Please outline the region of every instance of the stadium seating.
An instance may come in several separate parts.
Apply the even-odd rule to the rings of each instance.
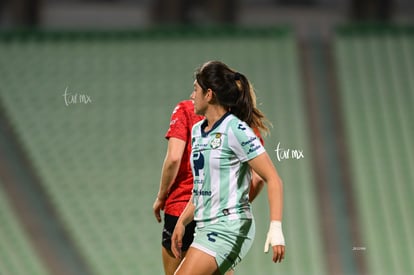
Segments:
[[[414,129],[412,119],[412,106],[414,106],[414,33],[411,27],[375,26],[345,26],[337,29],[334,40],[339,84],[347,134],[346,138],[353,177],[353,188],[355,192],[358,212],[360,217],[359,222],[363,243],[357,245],[355,253],[363,253],[367,260],[368,274],[411,274],[414,270],[414,243],[411,237],[411,230],[414,226],[412,211],[414,204],[412,197],[414,193],[414,162],[413,151]]]
[[[284,181],[285,200],[284,223],[285,236],[288,246],[286,261],[280,265],[273,265],[270,255],[263,255],[263,247],[268,227],[267,197],[263,193],[253,204],[257,224],[255,242],[247,257],[237,268],[237,274],[326,274],[321,234],[312,174],[308,132],[306,126],[298,57],[295,38],[290,30],[282,28],[259,31],[196,31],[133,33],[60,33],[3,35],[0,45],[0,52],[5,53],[0,60],[1,99],[10,118],[53,203],[82,255],[94,274],[162,274],[162,267],[160,253],[161,225],[157,224],[152,213],[152,204],[158,188],[161,167],[166,147],[164,136],[171,112],[178,101],[187,98],[192,90],[194,69],[207,60],[219,59],[247,75],[256,88],[259,106],[274,125],[270,136],[265,139],[267,149]],[[302,159],[278,160],[275,151],[279,143],[282,148],[302,150],[306,156]]]
[[[13,211],[5,194],[2,188],[0,188],[0,257],[1,261],[0,268],[0,274],[23,274],[44,275],[48,274],[41,261],[31,246],[29,241],[25,233]]]

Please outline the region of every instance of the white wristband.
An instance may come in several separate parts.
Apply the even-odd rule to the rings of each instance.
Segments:
[[[285,246],[285,242],[282,230],[282,225],[280,221],[271,221],[265,244],[264,251],[266,253],[268,253],[270,244],[272,246],[281,245]]]

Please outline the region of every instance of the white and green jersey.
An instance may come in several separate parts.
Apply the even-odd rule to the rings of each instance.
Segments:
[[[248,161],[265,152],[265,150],[260,141],[253,131],[247,124],[228,112],[218,121],[215,124],[211,130],[207,132],[204,131],[207,121],[205,120],[199,122],[194,125],[192,131],[192,147],[191,164],[194,178],[193,197],[193,202],[195,206],[194,220],[197,222],[197,227],[202,227],[209,223],[214,223],[223,218],[229,219],[252,218],[250,205],[248,196],[250,187],[251,177],[251,173]]]

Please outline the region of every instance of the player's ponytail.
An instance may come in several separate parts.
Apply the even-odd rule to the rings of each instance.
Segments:
[[[265,124],[267,121],[264,115],[260,110],[256,108],[256,98],[254,90],[252,86],[245,75],[231,69],[223,63],[218,61],[211,61],[206,63],[196,71],[196,80],[205,93],[209,87],[214,93],[215,98],[213,102],[221,105],[236,116],[241,120],[246,122],[251,128],[257,128],[265,132],[269,131],[267,126]]]

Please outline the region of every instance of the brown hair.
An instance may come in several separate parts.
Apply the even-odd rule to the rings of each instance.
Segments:
[[[195,78],[205,94],[209,88],[214,92],[214,99],[216,103],[222,106],[241,120],[246,122],[251,128],[257,128],[267,133],[270,129],[265,125],[269,123],[264,115],[256,106],[256,98],[254,90],[252,86],[245,75],[229,68],[227,65],[219,61],[208,61],[195,71]]]

